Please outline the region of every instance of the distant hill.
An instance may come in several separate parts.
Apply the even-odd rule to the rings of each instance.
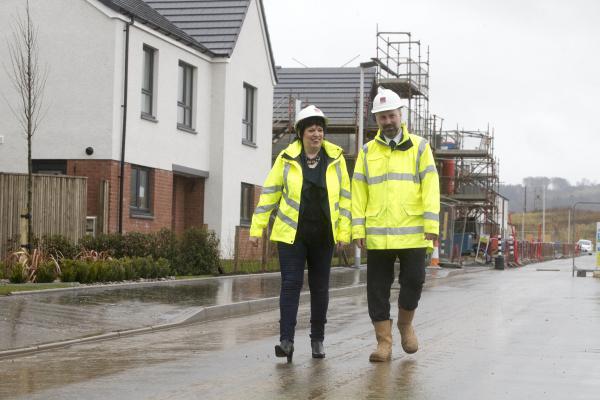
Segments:
[[[566,243],[569,238],[568,228],[569,226],[569,214],[570,208],[564,208],[560,209],[546,209],[545,222],[546,231],[545,241]],[[600,221],[600,211],[579,210],[577,207],[577,212],[570,222],[572,230],[570,241],[573,243],[580,239],[595,240],[596,223]],[[511,221],[515,228],[516,234],[519,239],[523,238],[522,231],[526,240],[536,239],[541,236],[542,226],[542,211],[527,212],[524,217],[520,211],[511,214]],[[524,225],[522,230],[522,221]]]
[[[500,185],[500,194],[509,199],[509,212],[523,212],[525,196],[526,194],[526,211],[542,210],[543,195],[544,187],[546,188],[546,209],[569,208],[576,202],[600,202],[600,184],[593,183],[585,180],[572,186],[565,178],[529,177],[523,180],[523,184],[511,185]],[[596,206],[590,205],[586,206],[582,205],[577,207],[579,209],[600,210],[600,206]]]

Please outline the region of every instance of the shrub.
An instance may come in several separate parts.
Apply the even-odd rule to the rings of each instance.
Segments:
[[[152,247],[152,254],[155,259],[163,258],[167,260],[171,263],[173,263],[177,256],[177,251],[178,243],[176,235],[169,229],[164,228],[155,234],[154,239],[154,243]]]
[[[154,260],[149,256],[131,258],[92,260],[87,259],[71,260],[62,260],[61,279],[64,282],[78,282],[82,283],[105,282],[112,282],[142,278],[153,279],[169,276],[170,272],[170,266],[169,261],[163,258]]]
[[[111,258],[108,251],[97,252],[96,250],[82,250],[75,258],[75,259],[87,261],[94,261],[111,259]]]
[[[95,237],[88,235],[84,236],[80,241],[80,248],[87,250],[94,250],[98,252],[106,252],[115,257],[123,257],[123,236],[117,233],[112,233],[110,234],[100,234]]]
[[[60,270],[57,263],[53,260],[49,260],[40,263],[37,268],[35,274],[35,281],[39,283],[49,283],[53,282],[59,276]]]
[[[7,279],[8,274],[7,273],[7,269],[6,265],[2,262],[0,260],[0,279]]]
[[[133,264],[133,260],[128,257],[124,257],[126,258],[119,259],[117,260],[121,266],[123,270],[123,279],[126,280],[131,280],[139,278]]]
[[[75,244],[65,237],[61,235],[45,235],[38,242],[39,246],[43,248],[47,253],[57,258],[74,258],[79,251],[79,247]]]
[[[157,277],[162,277],[160,278],[166,277],[171,275],[171,267],[170,263],[167,259],[163,258],[159,258],[155,263],[157,267]]]
[[[77,260],[75,264],[74,263],[75,269],[75,281],[82,283],[90,283],[94,281],[97,275],[94,267],[92,263],[87,261],[81,260]]]
[[[189,275],[212,274],[217,272],[220,266],[219,247],[219,242],[215,234],[202,228],[192,228],[184,232],[179,243],[178,255],[176,263],[173,267],[173,270],[180,275]]]
[[[61,272],[60,277],[62,282],[77,282],[77,265],[80,261],[68,259],[61,260]]]
[[[27,272],[27,265],[18,261],[9,267],[9,281],[12,283],[25,283],[28,277]]]
[[[107,282],[122,281],[124,277],[123,269],[118,260],[100,260],[98,261],[94,261],[91,263],[94,267],[96,271],[96,277],[95,281],[100,282]]]
[[[122,246],[121,253],[119,257],[125,256],[132,257],[145,257],[152,254],[154,246],[154,235],[135,232],[131,232],[125,234],[122,238]]]

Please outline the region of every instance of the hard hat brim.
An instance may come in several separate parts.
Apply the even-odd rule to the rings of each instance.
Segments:
[[[391,106],[387,106],[376,110],[374,109],[370,110],[372,114],[376,114],[380,112],[388,111],[397,109],[399,110],[404,106],[395,106],[397,107]]]

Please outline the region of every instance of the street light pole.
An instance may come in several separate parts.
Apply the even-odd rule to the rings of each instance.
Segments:
[[[543,186],[542,203],[542,243],[545,242],[545,218],[546,198],[546,185]]]

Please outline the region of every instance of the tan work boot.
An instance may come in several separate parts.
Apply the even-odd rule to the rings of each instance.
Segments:
[[[375,330],[377,342],[377,350],[370,354],[369,361],[374,362],[383,362],[391,360],[392,342],[392,320],[386,320],[382,321],[373,322]]]
[[[415,311],[409,311],[399,308],[398,318],[397,325],[400,332],[401,337],[401,341],[402,347],[406,353],[410,354],[415,353],[418,349],[418,341],[413,328],[412,323]]]

